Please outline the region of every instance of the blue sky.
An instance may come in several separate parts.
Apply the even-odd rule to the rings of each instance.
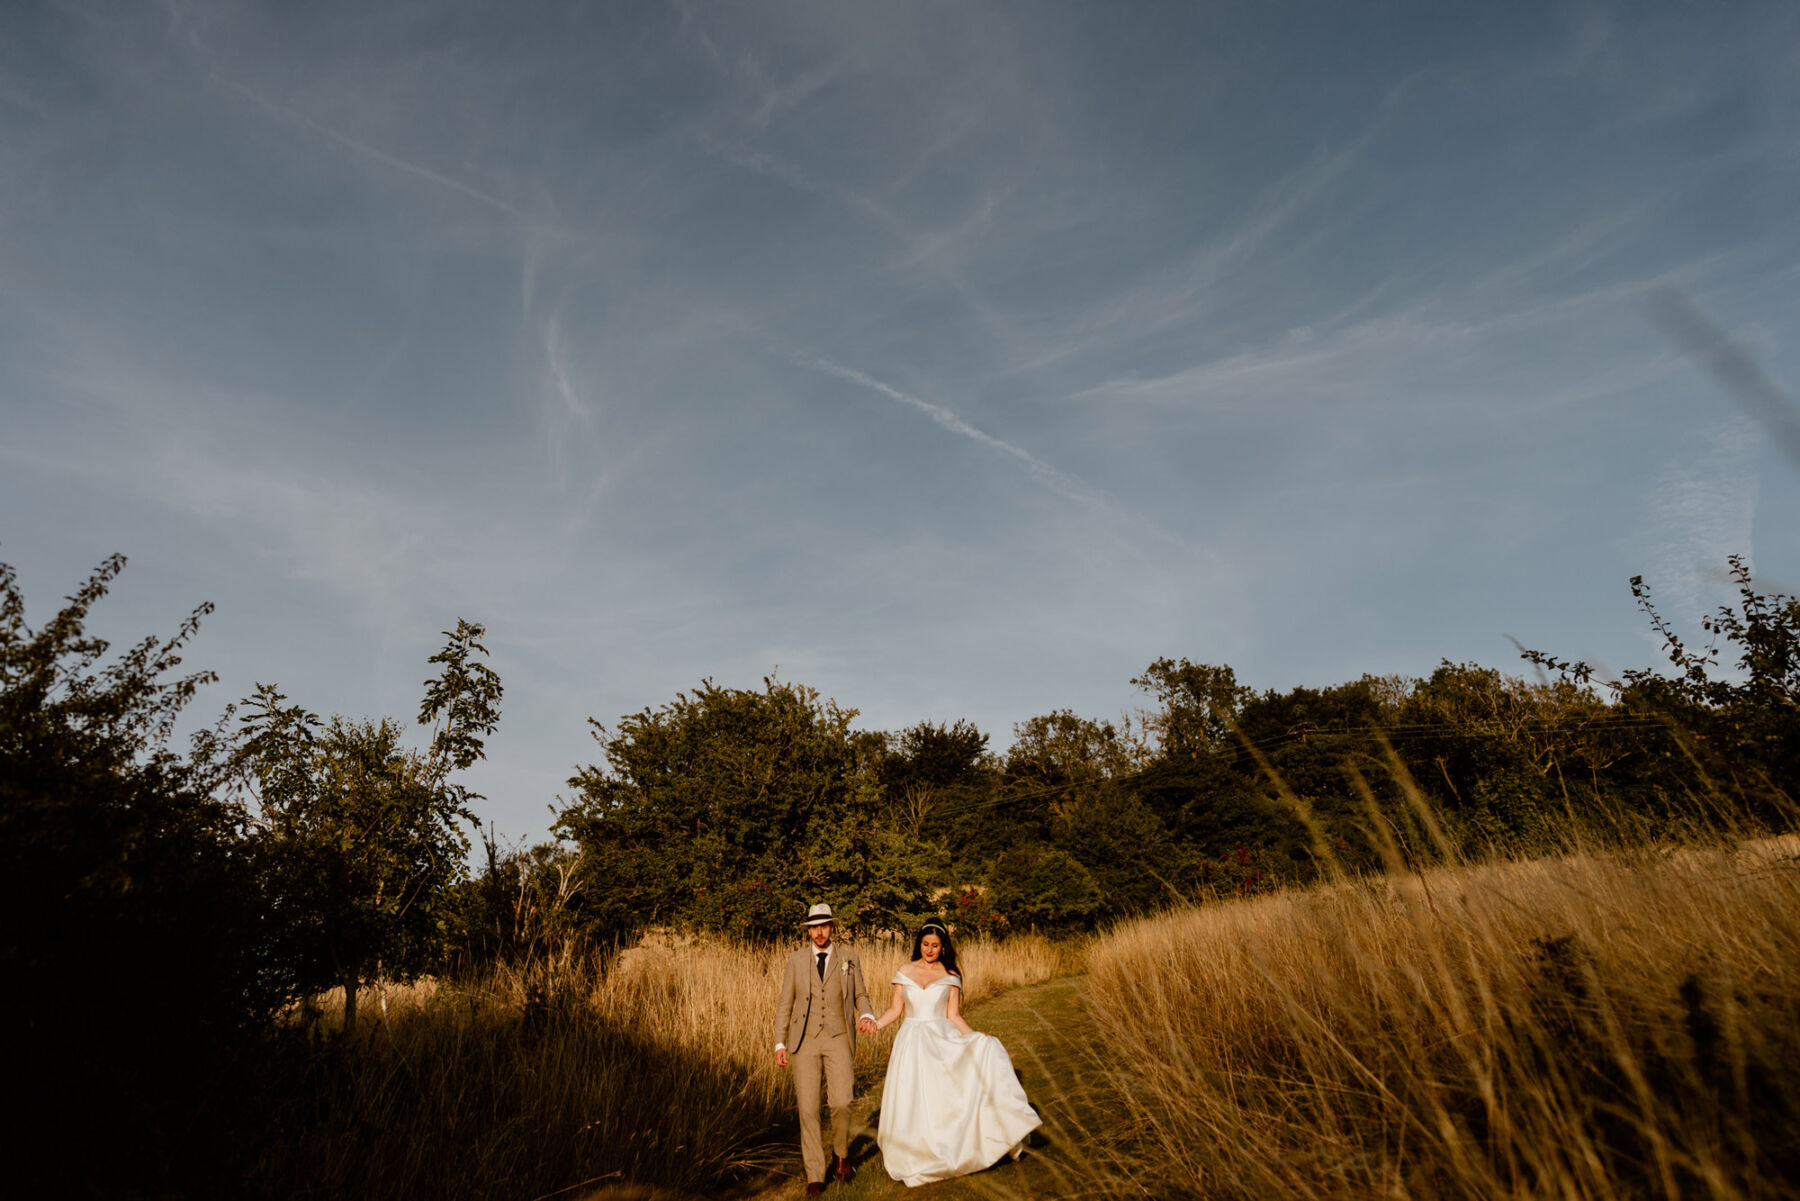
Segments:
[[[167,3],[8,4],[0,26],[0,558],[18,567],[37,622],[107,553],[133,560],[96,625],[121,641],[169,629],[200,600],[218,604],[188,662],[220,671],[207,712],[269,680],[319,712],[412,714],[438,633],[461,616],[484,622],[507,690],[505,721],[474,781],[503,834],[537,835],[574,765],[594,759],[585,724],[658,704],[705,678],[745,687],[776,671],[859,709],[868,728],[969,717],[1007,746],[1013,722],[1060,707],[1111,718],[1140,701],[1128,680],[1161,655],[1228,663],[1259,689],[1430,670],[1442,657],[1520,668],[1507,638],[1622,669],[1655,659],[1626,582],[1640,572],[1685,622],[1723,598],[1723,557],[1745,553],[1769,587],[1800,586],[1800,469],[1651,319],[1654,290],[1676,288],[1793,396],[1800,289],[1800,10],[1791,4],[693,3]]]

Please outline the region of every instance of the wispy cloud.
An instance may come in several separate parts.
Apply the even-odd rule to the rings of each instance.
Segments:
[[[740,167],[804,193],[836,200],[866,215],[889,233],[900,234],[905,230],[904,223],[886,206],[853,188],[816,176],[769,152],[707,131],[701,131],[700,144],[706,150]]]
[[[863,372],[817,355],[771,347],[773,352],[804,369],[840,379],[924,414],[931,422],[947,432],[987,448],[1018,465],[1034,482],[1106,521],[1112,528],[1147,538],[1165,549],[1172,549],[1196,562],[1224,568],[1214,548],[1168,530],[1159,522],[1122,501],[1118,496],[1050,463],[1020,445],[988,433],[945,406],[924,399]]]
[[[989,448],[1021,465],[1031,478],[1063,497],[1099,511],[1115,511],[1119,506],[1116,498],[1053,466],[1024,448],[979,429],[948,408],[903,391],[864,373],[818,356],[777,350],[797,366],[852,383],[923,413],[940,428]]]
[[[373,161],[462,195],[508,215],[526,221],[534,220],[532,214],[505,199],[431,168],[376,147],[320,122],[295,108],[272,101],[244,84],[214,72],[210,77],[219,85],[247,101],[267,115],[317,136]]]
[[[826,163],[795,151],[770,134],[777,117],[803,108],[817,94],[830,88],[848,93],[884,85],[882,77],[852,67],[862,39],[872,35],[850,20],[848,28],[822,35],[828,57],[802,69],[786,82],[775,82],[756,49],[724,50],[686,4],[680,6],[683,33],[702,49],[726,95],[717,105],[682,126],[702,152],[805,195],[825,200],[862,219],[896,248],[888,270],[953,297],[1010,359],[1029,344],[1017,324],[988,294],[959,252],[970,236],[993,217],[995,196],[1007,189],[1001,184],[986,190],[962,216],[921,218],[895,197],[906,192],[911,176],[927,160],[957,144],[966,130],[945,134],[923,150],[908,147],[911,168],[885,161],[874,179],[868,170],[848,171],[835,152]],[[970,123],[985,130],[983,106],[968,100],[952,106],[929,94],[913,120],[930,123],[937,112],[954,127]]]
[[[1470,333],[1466,327],[1410,313],[1366,321],[1329,337],[1321,337],[1309,328],[1293,329],[1269,345],[1247,349],[1154,378],[1124,375],[1073,393],[1071,399],[1169,404],[1208,403],[1277,394],[1296,400],[1316,395],[1322,388],[1337,392],[1359,383],[1356,373],[1344,370],[1353,360],[1363,372],[1373,367],[1386,378],[1396,357],[1468,341]]]
[[[1651,571],[1646,574],[1656,596],[1687,622],[1696,622],[1725,591],[1727,555],[1740,554],[1753,565],[1753,535],[1759,488],[1753,457],[1757,428],[1741,418],[1711,431],[1694,453],[1666,462],[1658,476],[1652,498],[1655,516]]]
[[[567,439],[573,433],[591,431],[595,420],[595,408],[575,381],[565,342],[561,307],[551,312],[540,324],[546,399],[545,429],[551,465],[560,483],[566,483],[567,465],[562,453]]]
[[[831,84],[838,76],[840,68],[834,63],[827,63],[803,72],[789,83],[781,85],[763,84],[763,93],[748,118],[751,125],[758,129],[766,129],[777,114],[801,105],[817,92]]]
[[[1776,0],[1648,19],[1618,0],[1485,34],[1364,12],[1334,25],[1332,55],[1261,6],[1146,1],[1127,22],[990,0],[928,5],[794,3],[508,6],[481,0],[280,5],[273,0],[83,0],[46,23],[0,8],[0,37],[19,41],[0,73],[1,538],[48,561],[72,546],[151,552],[165,581],[222,580],[241,590],[220,659],[367,691],[370,642],[414,645],[452,600],[519,649],[506,730],[523,748],[510,825],[538,830],[546,791],[584,749],[580,717],[635,711],[714,671],[749,684],[776,662],[887,721],[981,715],[995,732],[1048,705],[1115,712],[1131,672],[1161,653],[1230,662],[1259,687],[1485,655],[1502,627],[1619,662],[1641,653],[1617,594],[1638,570],[1687,608],[1705,602],[1724,552],[1755,549],[1760,572],[1793,575],[1769,448],[1694,369],[1701,362],[1764,424],[1793,391],[1795,353],[1772,333],[1756,345],[1759,377],[1708,334],[1689,360],[1646,320],[1645,284],[1675,280],[1736,334],[1795,308],[1797,227],[1777,201],[1795,185],[1794,14]]]
[[[1282,244],[1276,236],[1313,210],[1352,166],[1379,131],[1383,119],[1378,114],[1358,137],[1333,151],[1317,151],[1246,203],[1244,216],[1233,225],[1208,236],[1197,249],[1118,292],[1076,310],[1065,328],[1047,348],[1009,365],[1011,373],[1036,371],[1110,347],[1137,341],[1166,330],[1188,326],[1233,303],[1229,283],[1248,269],[1268,246],[1279,245],[1282,254],[1293,254],[1293,244]],[[1308,233],[1309,240],[1320,238],[1323,226],[1315,225]]]
[[[1523,336],[1565,334],[1572,329],[1636,324],[1655,277],[1625,279],[1566,294],[1523,285],[1532,278],[1525,264],[1509,264],[1492,275],[1453,290],[1413,298],[1383,314],[1361,316],[1373,298],[1364,298],[1314,324],[1287,330],[1265,342],[1158,375],[1123,374],[1069,394],[1075,400],[1211,406],[1262,402],[1274,396],[1299,403],[1319,397],[1354,398],[1373,404],[1410,405],[1423,385],[1437,403],[1455,396],[1490,397],[1494,387],[1491,371],[1470,369],[1478,360],[1512,355],[1509,340]],[[1596,360],[1579,377],[1564,375],[1553,392],[1516,395],[1517,405],[1541,408],[1557,397],[1577,400],[1668,379],[1680,366],[1672,356],[1651,354],[1621,362]],[[1503,375],[1500,387],[1516,389],[1533,365],[1515,363]],[[1560,260],[1548,252],[1534,261],[1542,269]],[[1586,241],[1584,234],[1562,244],[1568,249]],[[1707,265],[1704,258],[1682,268],[1691,272]]]

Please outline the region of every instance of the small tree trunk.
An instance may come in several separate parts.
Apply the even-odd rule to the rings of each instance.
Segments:
[[[356,1022],[358,982],[353,978],[348,978],[344,983],[345,998],[343,1016],[343,1033],[347,1036],[353,1035]]]

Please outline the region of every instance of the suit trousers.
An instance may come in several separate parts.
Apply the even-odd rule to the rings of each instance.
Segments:
[[[809,1033],[802,1040],[798,1050],[790,1054],[798,1104],[803,1165],[809,1182],[822,1182],[826,1176],[827,1159],[822,1140],[820,1105],[820,1083],[823,1076],[832,1125],[833,1150],[840,1159],[847,1159],[854,1083],[854,1062],[849,1038],[844,1034]]]

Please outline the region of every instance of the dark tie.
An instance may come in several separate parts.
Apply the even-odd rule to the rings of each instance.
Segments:
[[[826,963],[828,952],[819,950],[817,964],[819,977],[822,981],[825,975]]]

